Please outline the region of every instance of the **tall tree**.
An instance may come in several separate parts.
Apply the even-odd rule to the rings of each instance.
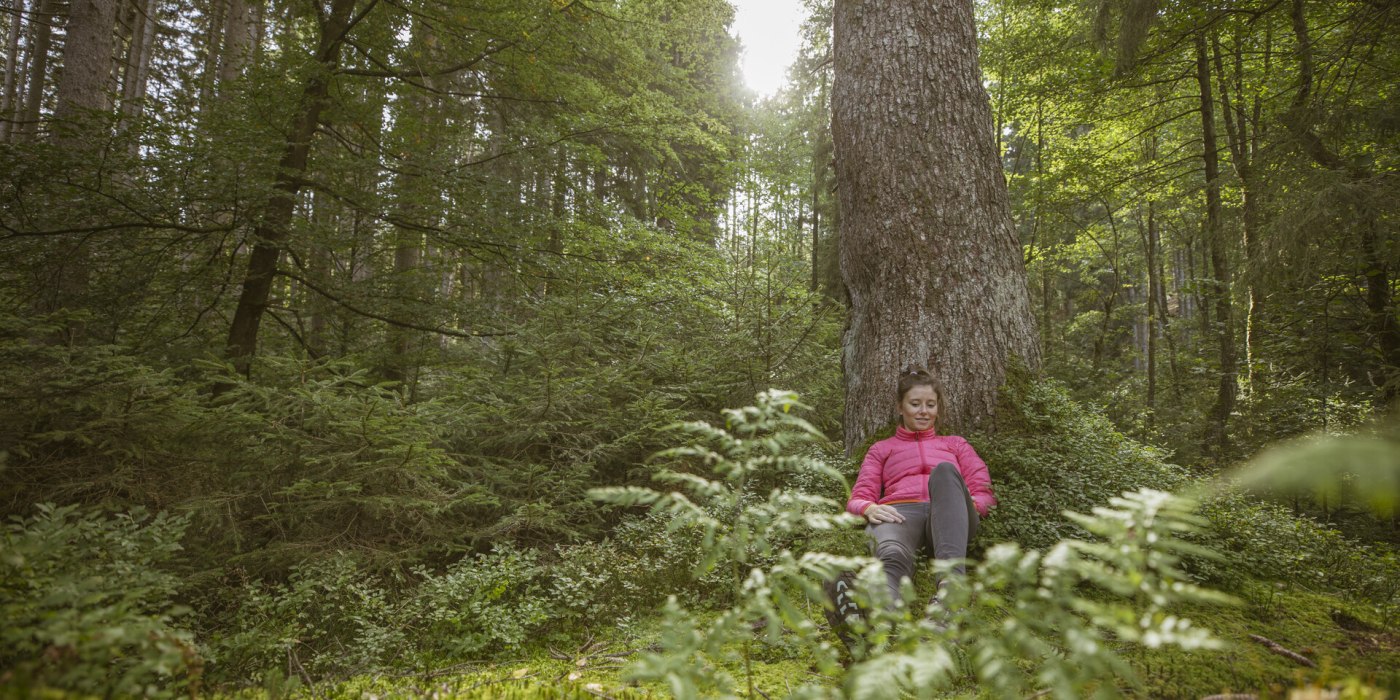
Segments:
[[[1206,218],[1204,235],[1213,276],[1209,289],[1215,304],[1219,358],[1219,375],[1216,400],[1212,408],[1206,436],[1206,453],[1224,461],[1230,454],[1229,419],[1236,406],[1237,376],[1233,310],[1230,291],[1231,275],[1222,226],[1222,209],[1219,163],[1219,147],[1215,129],[1215,115],[1207,41],[1203,32],[1195,36],[1196,67],[1199,89],[1205,175]]]
[[[254,232],[255,242],[243,283],[242,290],[228,336],[227,351],[238,371],[247,374],[256,349],[259,327],[267,307],[277,263],[288,235],[298,194],[303,184],[301,176],[307,168],[312,138],[321,125],[329,93],[332,74],[340,65],[343,44],[352,26],[352,14],[356,0],[334,0],[327,14],[320,21],[320,33],[315,55],[315,69],[305,81],[299,106],[288,129],[272,194],[264,203],[260,222]]]
[[[949,392],[940,413],[943,424],[965,429],[988,422],[1012,356],[1038,366],[1039,350],[1028,298],[1020,245],[1011,222],[1006,185],[995,144],[992,115],[978,64],[973,0],[838,0],[834,29],[833,133],[840,210],[841,266],[852,307],[843,353],[846,382],[845,436],[847,452],[856,450],[874,431],[888,424],[894,407],[891,392],[903,367],[924,364],[944,382]]]

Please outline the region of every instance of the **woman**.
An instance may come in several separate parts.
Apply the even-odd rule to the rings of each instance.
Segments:
[[[935,559],[963,559],[980,521],[996,503],[985,463],[963,437],[937,435],[935,426],[943,394],[941,385],[925,371],[916,370],[904,373],[897,384],[896,403],[901,422],[892,437],[874,443],[865,456],[846,508],[850,513],[865,517],[873,553],[883,564],[892,603],[901,599],[901,580],[914,575],[916,555],[922,550],[930,550]]]

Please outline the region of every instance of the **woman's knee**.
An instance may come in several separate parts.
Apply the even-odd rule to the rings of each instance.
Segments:
[[[914,568],[914,553],[905,543],[898,540],[888,539],[874,542],[874,556],[882,562],[887,571],[892,570],[904,575],[912,575]]]
[[[937,484],[956,485],[964,483],[963,477],[957,466],[950,462],[941,462],[932,469],[929,478],[929,482],[931,490]]]

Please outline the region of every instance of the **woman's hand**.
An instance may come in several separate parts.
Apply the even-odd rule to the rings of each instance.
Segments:
[[[905,519],[894,506],[873,504],[864,511],[864,516],[870,524],[889,523],[902,523]]]

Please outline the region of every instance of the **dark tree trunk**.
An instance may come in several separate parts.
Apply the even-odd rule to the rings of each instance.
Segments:
[[[227,341],[227,352],[236,369],[246,376],[250,372],[252,359],[257,347],[259,325],[267,306],[276,266],[286,241],[298,194],[302,186],[302,175],[307,167],[312,137],[321,123],[321,116],[327,101],[332,73],[339,64],[342,45],[356,0],[334,0],[329,14],[322,24],[316,59],[318,66],[304,84],[299,108],[288,130],[272,194],[262,206],[262,214],[254,231],[254,246]]]
[[[1236,356],[1230,288],[1231,276],[1222,228],[1220,176],[1210,69],[1205,35],[1198,33],[1195,38],[1198,79],[1203,136],[1203,155],[1205,171],[1206,217],[1204,236],[1209,255],[1213,278],[1209,287],[1216,311],[1215,316],[1219,354],[1219,375],[1217,397],[1211,411],[1205,442],[1205,452],[1221,462],[1228,460],[1230,453],[1229,418],[1235,407],[1237,380]]]
[[[851,317],[844,341],[843,361],[846,379],[845,442],[848,453],[859,449],[868,437],[891,422],[895,407],[893,392],[900,371],[911,365],[926,365],[949,389],[939,422],[946,429],[965,430],[988,423],[1013,354],[1035,368],[1039,363],[1039,350],[1027,293],[1021,249],[1011,222],[1006,186],[995,147],[992,116],[978,63],[972,0],[838,0],[835,7],[833,127],[839,200],[841,269],[851,299]]]

